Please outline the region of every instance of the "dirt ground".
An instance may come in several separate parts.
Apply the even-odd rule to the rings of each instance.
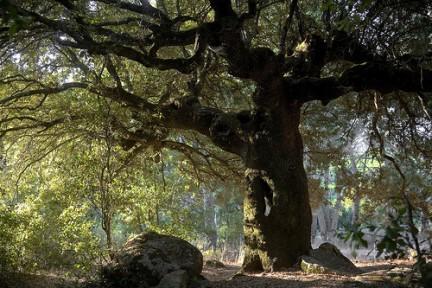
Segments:
[[[361,288],[365,287],[376,288],[417,287],[421,286],[413,284],[415,279],[409,278],[411,269],[413,263],[409,261],[382,261],[372,262],[356,262],[355,264],[362,269],[365,273],[358,276],[343,276],[323,274],[317,274],[309,275],[302,272],[293,270],[280,272],[240,275],[235,275],[241,268],[237,265],[228,265],[224,268],[212,268],[204,267],[202,275],[210,281],[210,288],[293,288],[302,287],[309,288],[342,287],[353,288],[357,287]],[[71,281],[67,278],[55,275],[27,274],[14,273],[7,275],[0,275],[0,288],[75,288],[80,286],[75,282]],[[403,285],[399,283],[409,284],[410,285]]]
[[[0,275],[0,288],[66,288],[73,287],[74,283],[67,278],[55,275],[34,274],[14,273],[10,273],[6,274]]]
[[[365,261],[354,263],[365,272],[357,276],[343,276],[323,274],[306,274],[300,271],[290,271],[242,275],[238,276],[236,274],[240,267],[235,265],[227,265],[226,268],[219,269],[211,268],[204,268],[203,275],[211,281],[211,288],[220,288],[224,287],[231,288],[284,288],[305,287],[309,288],[332,287],[345,287],[349,288],[360,287],[380,287],[384,288],[409,287],[422,287],[414,284],[415,279],[410,279],[410,273],[413,262],[407,261],[384,261],[370,262]]]

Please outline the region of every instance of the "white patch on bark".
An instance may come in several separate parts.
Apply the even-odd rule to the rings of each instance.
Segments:
[[[272,206],[271,203],[267,197],[264,197],[265,203],[266,208],[265,209],[264,215],[267,216],[270,214]]]
[[[224,46],[222,44],[218,46],[210,46],[209,44],[208,48],[215,53],[220,56],[227,56],[226,50]]]
[[[274,271],[274,265],[278,259],[277,257],[273,257],[275,258],[271,258],[271,262],[270,271],[272,274]]]
[[[157,1],[155,0],[149,0],[149,4],[154,7],[157,8]]]

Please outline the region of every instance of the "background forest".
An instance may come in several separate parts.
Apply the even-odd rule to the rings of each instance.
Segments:
[[[73,143],[69,137],[53,144],[50,134],[39,133],[37,137],[45,141],[35,141],[34,137],[5,138],[2,143],[1,202],[1,269],[24,270],[43,270],[60,269],[80,274],[94,271],[95,265],[108,259],[111,251],[119,247],[132,235],[148,230],[180,236],[198,246],[208,257],[236,263],[241,256],[243,215],[242,206],[243,197],[242,168],[234,158],[221,159],[220,163],[214,164],[208,161],[208,157],[222,157],[206,148],[206,143],[192,135],[178,137],[180,151],[152,150],[130,154],[114,143],[108,127],[102,125],[89,132],[83,127],[64,127],[74,130]],[[306,106],[303,112],[305,116],[313,112],[323,125],[319,130],[308,125],[309,118],[305,118],[302,125],[306,147],[306,162],[313,212],[312,239],[314,246],[326,241],[338,243],[350,257],[373,258],[380,254],[397,257],[409,256],[414,247],[409,235],[407,211],[400,193],[402,180],[394,166],[383,162],[371,143],[373,136],[367,128],[372,125],[369,113],[352,114],[349,109],[354,104],[344,100],[335,102],[323,108],[319,103]],[[385,138],[387,147],[401,165],[407,184],[405,192],[414,208],[414,219],[422,249],[431,251],[431,163],[406,142],[411,135],[393,137],[389,132]],[[102,118],[99,123],[106,123],[103,118],[110,112],[109,104],[102,101],[79,109]],[[410,120],[397,116],[380,125],[407,126]],[[230,169],[223,165],[230,162]],[[67,130],[55,133],[71,133]]]
[[[243,240],[243,202],[247,190],[244,175],[246,169],[239,156],[225,152],[198,132],[162,127],[159,114],[147,114],[125,109],[121,103],[83,89],[66,89],[33,97],[25,91],[81,81],[94,82],[94,90],[117,85],[144,97],[151,104],[164,104],[199,90],[200,102],[228,113],[238,113],[255,105],[249,96],[258,87],[255,82],[235,78],[227,72],[225,60],[209,49],[206,53],[205,69],[187,75],[168,70],[147,69],[133,61],[123,61],[119,55],[90,55],[86,51],[43,41],[30,41],[26,29],[29,19],[18,15],[14,11],[2,18],[2,23],[19,41],[1,46],[0,97],[0,271],[62,271],[78,276],[94,274],[99,264],[104,263],[130,236],[149,230],[178,236],[198,246],[206,257],[232,262],[241,261]],[[309,101],[302,106],[300,128],[304,143],[304,164],[307,174],[312,210],[312,242],[314,247],[325,241],[337,243],[346,254],[354,258],[397,257],[413,256],[416,244],[427,255],[432,248],[432,103],[429,91],[426,97],[398,90],[387,93],[366,90],[336,99],[325,105],[318,101]],[[431,9],[412,16],[415,9],[375,5],[374,1],[311,1],[299,1],[299,15],[286,37],[294,44],[291,52],[301,54],[307,43],[296,37],[301,27],[314,31],[325,27],[326,21],[320,21],[327,10],[332,16],[332,25],[343,31],[354,34],[384,54],[391,54],[405,66],[412,64],[399,59],[408,53],[417,57],[408,59],[423,69],[431,69]],[[245,32],[254,46],[269,46],[275,51],[290,8],[287,1],[259,1],[261,9],[259,21],[246,25]],[[202,23],[214,17],[207,1],[155,1],[154,5],[174,15],[192,15]],[[81,1],[83,12],[93,15],[95,23],[116,15],[97,1]],[[193,56],[194,46],[166,48],[157,53],[167,58],[177,55]],[[321,75],[337,75],[354,64],[343,61],[323,67]],[[182,21],[177,30],[185,31],[198,25],[195,21]],[[247,1],[234,1],[238,10],[245,7]],[[10,96],[20,95],[17,101],[8,102]],[[128,134],[141,136],[138,143]],[[118,26],[118,33],[126,31],[125,26]]]

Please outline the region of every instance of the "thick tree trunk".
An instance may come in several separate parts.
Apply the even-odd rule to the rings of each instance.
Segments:
[[[243,271],[268,271],[292,266],[299,261],[299,256],[307,254],[311,247],[311,225],[312,219],[307,186],[307,181],[303,163],[303,145],[301,136],[299,132],[300,106],[296,102],[281,105],[281,110],[267,113],[265,111],[257,112],[254,131],[251,137],[247,155],[245,160],[247,169],[246,174],[248,186],[248,191],[244,206],[245,224],[244,228],[245,240],[245,256],[243,266]]]

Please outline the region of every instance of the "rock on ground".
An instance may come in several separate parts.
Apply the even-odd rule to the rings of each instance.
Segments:
[[[115,256],[112,262],[105,266],[102,270],[103,285],[107,287],[124,288],[145,288],[149,287],[166,288],[185,288],[204,287],[206,283],[205,279],[200,275],[202,270],[203,262],[203,258],[201,252],[195,247],[188,242],[174,236],[162,235],[152,232],[147,232],[139,235],[128,241],[120,251]]]
[[[184,270],[177,270],[170,273],[169,273],[163,277],[157,286],[157,288],[187,288],[188,286],[188,275],[186,271]]]
[[[302,256],[300,265],[302,270],[307,273],[330,274],[349,275],[353,275],[362,273],[362,271],[353,264],[348,258],[343,255],[337,247],[332,244],[328,243],[322,243],[319,248],[311,250],[309,256]]]
[[[221,262],[217,260],[211,259],[213,260],[209,260],[205,261],[205,265],[206,267],[215,268],[225,268],[225,265]]]

